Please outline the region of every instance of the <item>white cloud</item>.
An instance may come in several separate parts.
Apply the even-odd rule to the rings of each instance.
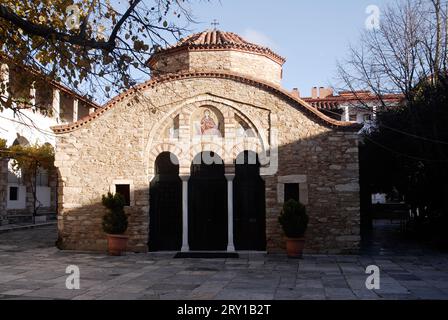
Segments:
[[[255,44],[257,44],[263,46],[268,47],[273,50],[277,49],[278,46],[277,46],[275,42],[266,35],[259,31],[253,29],[247,28],[249,29],[245,29],[242,35],[244,39]]]

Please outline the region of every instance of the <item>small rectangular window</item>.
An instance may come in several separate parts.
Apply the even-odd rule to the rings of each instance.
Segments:
[[[357,115],[355,114],[350,114],[349,117],[349,121],[354,122],[358,121],[357,120]]]
[[[9,192],[9,200],[12,201],[17,201],[18,199],[18,187],[10,187]]]
[[[128,184],[117,184],[116,186],[115,184],[116,192],[116,193],[122,195],[125,200],[125,204],[126,206],[130,206],[130,185]]]
[[[287,201],[292,199],[298,201],[299,201],[299,183],[286,183],[284,186],[284,202],[288,202]]]

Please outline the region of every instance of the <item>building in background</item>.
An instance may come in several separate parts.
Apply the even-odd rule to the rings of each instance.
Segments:
[[[341,91],[336,94],[332,88],[320,87],[313,87],[311,97],[300,97],[299,89],[293,89],[292,93],[307,102],[320,111],[328,116],[337,120],[353,122],[361,124],[370,122],[374,120],[377,110],[383,106],[399,106],[403,100],[402,94],[387,94],[382,96],[380,100],[376,95],[369,91]]]
[[[34,111],[29,108],[24,108],[18,113],[9,108],[4,108],[0,113],[0,139],[6,140],[8,146],[20,144],[19,145],[49,144],[55,148],[55,135],[49,127],[75,121],[84,117],[95,111],[99,106],[79,95],[57,82],[48,79],[28,68],[3,59],[1,63],[0,81],[9,88],[8,92],[12,92],[15,103],[19,104],[24,100],[24,106],[37,106],[41,111]],[[30,220],[33,212],[33,198],[30,184],[25,178],[28,173],[24,172],[19,173],[12,171],[12,160],[6,159],[0,159],[0,224],[23,222]],[[39,204],[39,215],[55,215],[57,206],[57,173],[41,169],[38,173],[36,180],[36,186],[37,200]],[[6,99],[10,93],[3,93],[1,99]]]

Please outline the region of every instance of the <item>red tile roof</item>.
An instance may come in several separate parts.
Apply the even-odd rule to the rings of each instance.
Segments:
[[[136,92],[144,90],[148,88],[153,88],[158,85],[167,82],[185,79],[202,78],[214,78],[229,79],[248,84],[273,93],[291,102],[293,106],[297,109],[303,110],[325,125],[341,130],[357,131],[361,128],[360,124],[336,120],[324,114],[303,100],[297,97],[293,94],[282,88],[257,79],[230,72],[189,72],[168,74],[163,76],[152,79],[135,87],[130,89],[115,97],[102,107],[95,112],[88,116],[84,117],[76,122],[65,125],[55,126],[51,128],[56,134],[60,134],[73,131],[81,127],[99,117],[117,104]]]
[[[356,105],[361,103],[365,103],[372,102],[381,100],[377,96],[368,91],[358,91],[354,93],[350,91],[341,91],[338,95],[334,96],[330,96],[323,98],[319,98],[303,97],[302,99],[310,104],[314,107],[319,109],[330,110],[338,109],[341,105],[345,105],[349,104]],[[387,103],[401,103],[405,97],[400,94],[386,94],[381,96],[382,100]]]
[[[240,36],[234,33],[217,30],[207,30],[202,32],[190,35],[182,39],[174,45],[164,49],[162,49],[157,52],[147,61],[148,66],[162,54],[168,54],[185,50],[189,51],[210,50],[233,50],[251,52],[264,55],[280,64],[284,63],[286,59],[277,54],[270,49],[256,44],[251,43],[245,40]]]

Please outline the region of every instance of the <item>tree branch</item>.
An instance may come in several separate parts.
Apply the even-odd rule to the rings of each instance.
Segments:
[[[53,38],[59,41],[66,42],[71,44],[94,49],[100,49],[104,50],[109,51],[113,50],[115,45],[113,41],[98,41],[94,39],[84,37],[80,35],[74,35],[66,33],[60,32],[50,27],[30,22],[22,18],[7,7],[3,5],[0,5],[0,17],[21,29],[25,32],[31,35],[38,36],[46,39]]]
[[[141,0],[134,0],[131,4],[130,6],[117,23],[113,29],[109,38],[108,42],[112,45],[114,45],[117,35],[121,27],[131,14],[132,12]]]

